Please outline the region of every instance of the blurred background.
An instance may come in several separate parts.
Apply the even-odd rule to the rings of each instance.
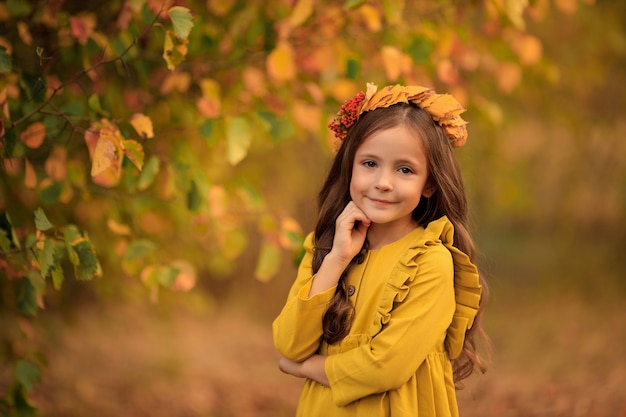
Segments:
[[[58,416],[293,416],[302,381],[280,374],[271,338],[271,322],[280,310],[296,270],[302,239],[315,223],[317,193],[333,155],[333,138],[326,126],[344,100],[365,89],[365,82],[419,84],[454,94],[468,110],[469,141],[457,151],[470,200],[473,235],[480,251],[478,263],[491,288],[483,324],[492,342],[482,349],[489,363],[487,374],[472,376],[458,396],[462,416],[626,416],[626,308],[626,262],[620,248],[626,247],[626,81],[626,3],[620,0],[511,0],[443,1],[209,0],[205,1],[117,0],[91,4],[69,0],[0,1],[0,415]]]

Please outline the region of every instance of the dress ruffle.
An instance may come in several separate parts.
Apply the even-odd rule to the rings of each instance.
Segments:
[[[451,222],[445,216],[430,223],[424,232],[405,252],[401,257],[390,275],[381,298],[377,316],[374,320],[370,329],[370,338],[378,333],[382,327],[389,323],[394,304],[404,301],[410,291],[410,285],[415,279],[418,273],[419,266],[417,262],[418,257],[427,251],[429,246],[442,243],[451,253],[454,265],[454,285],[456,306],[452,321],[447,331],[445,342],[445,347],[451,360],[458,357],[462,351],[466,333],[472,326],[478,310],[482,290],[480,285],[478,272],[476,267],[470,260],[468,256],[453,245],[454,228]]]

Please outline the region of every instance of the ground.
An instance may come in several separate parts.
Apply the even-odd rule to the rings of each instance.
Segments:
[[[32,397],[42,416],[132,416],[281,417],[293,416],[302,381],[279,373],[276,365],[278,357],[272,346],[269,317],[239,308],[165,308],[130,303],[98,305],[69,316],[51,314],[45,318],[47,333],[42,335],[49,364]],[[459,406],[463,417],[563,416],[626,417],[626,311],[619,300],[597,300],[591,303],[582,296],[561,296],[535,300],[493,299],[484,324],[493,339],[488,373],[470,378],[459,394]]]

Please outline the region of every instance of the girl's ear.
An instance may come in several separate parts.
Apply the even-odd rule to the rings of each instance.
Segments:
[[[436,185],[429,181],[425,186],[422,192],[423,197],[428,198],[432,197],[436,190]]]

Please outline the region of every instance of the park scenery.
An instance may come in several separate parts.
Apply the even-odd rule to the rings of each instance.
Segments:
[[[105,2],[69,0],[0,0],[0,416],[122,416],[293,417],[303,380],[280,373],[270,325],[281,309],[301,258],[303,237],[315,226],[318,193],[337,146],[328,125],[343,102],[368,85],[417,84],[452,94],[464,105],[469,138],[456,152],[469,196],[472,233],[479,249],[478,265],[490,288],[483,324],[489,339],[480,345],[488,370],[464,381],[457,394],[462,417],[626,417],[626,213],[626,1],[606,0],[113,0]]]

